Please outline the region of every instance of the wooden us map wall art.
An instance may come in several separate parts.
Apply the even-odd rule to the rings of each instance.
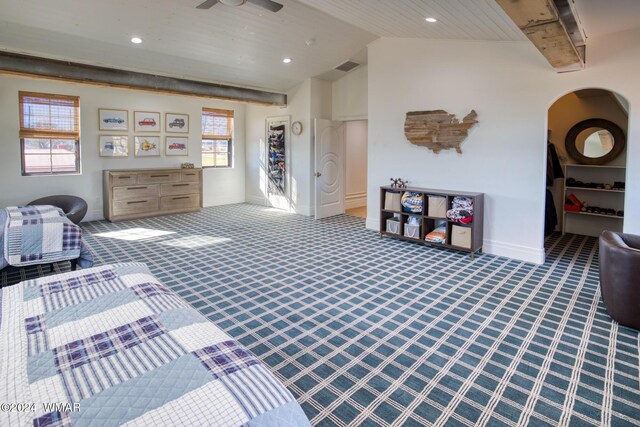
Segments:
[[[470,129],[478,122],[475,110],[473,110],[460,122],[454,114],[450,114],[443,110],[433,110],[429,111],[415,111],[407,113],[404,128],[406,138],[413,144],[426,147],[437,153],[444,149],[455,149],[457,153],[462,153],[460,146],[467,136]]]

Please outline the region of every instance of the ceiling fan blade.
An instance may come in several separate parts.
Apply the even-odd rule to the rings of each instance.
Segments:
[[[274,1],[270,0],[246,0],[250,3],[268,10],[272,12],[277,12],[282,9],[283,5]]]
[[[210,8],[219,2],[218,0],[207,0],[197,6],[195,7],[198,9],[208,9]]]

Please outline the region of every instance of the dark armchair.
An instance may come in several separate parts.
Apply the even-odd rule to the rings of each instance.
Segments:
[[[86,215],[88,207],[86,201],[79,197],[70,195],[54,195],[38,199],[27,204],[30,205],[50,205],[55,206],[63,210],[69,220],[78,225]]]
[[[629,234],[604,231],[599,238],[599,257],[600,287],[606,310],[612,318],[622,325],[640,330],[640,236]]]

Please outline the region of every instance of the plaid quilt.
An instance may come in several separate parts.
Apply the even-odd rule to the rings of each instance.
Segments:
[[[6,261],[2,267],[7,264],[16,267],[38,264],[43,264],[80,258],[80,266],[89,268],[93,263],[89,252],[83,248],[81,231],[79,227],[71,222],[60,208],[47,205],[39,205],[37,206],[7,207],[5,211],[2,234],[3,247],[0,251]]]
[[[0,290],[0,425],[66,426],[73,425],[184,426],[309,426],[308,420],[291,394],[258,359],[192,308],[152,276],[144,264],[129,263],[103,266],[26,281]]]

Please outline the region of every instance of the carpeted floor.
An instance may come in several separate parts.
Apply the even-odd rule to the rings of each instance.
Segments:
[[[96,222],[83,224],[87,241],[99,264],[131,260],[147,262],[154,274],[265,362],[297,398],[314,426],[522,425],[640,425],[639,333],[613,323],[604,311],[598,287],[596,238],[557,234],[548,240],[547,264],[540,266],[484,254],[472,260],[468,254],[384,238],[364,229],[364,219],[344,215],[320,221],[244,204],[210,208],[198,213],[116,223]]]

